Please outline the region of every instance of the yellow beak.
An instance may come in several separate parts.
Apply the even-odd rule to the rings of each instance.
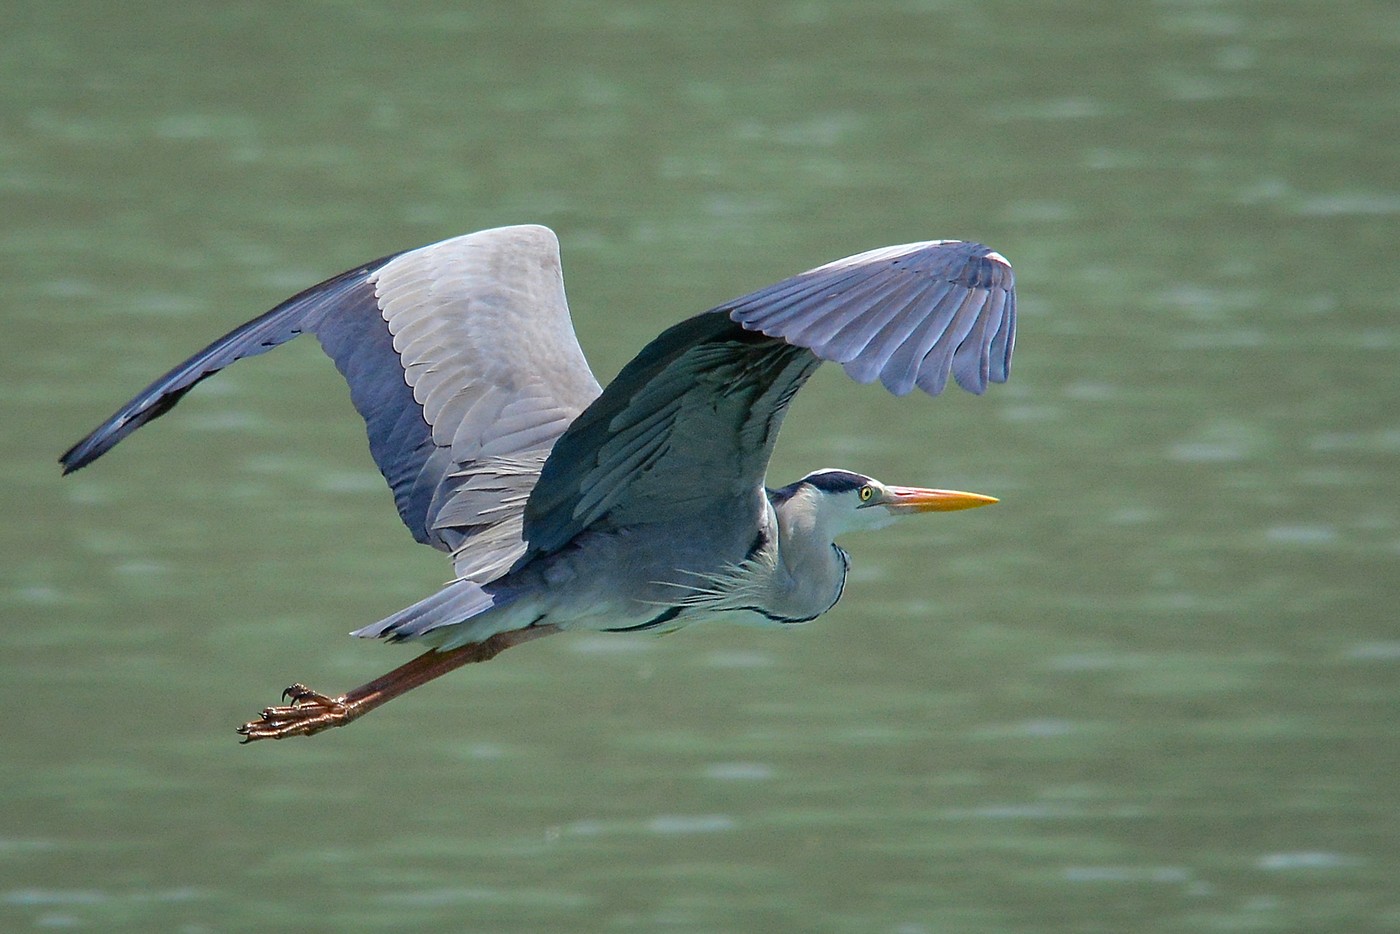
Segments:
[[[975,493],[957,491],[908,487],[885,486],[887,495],[881,504],[896,514],[935,511],[953,511],[974,508],[999,502],[997,498]]]

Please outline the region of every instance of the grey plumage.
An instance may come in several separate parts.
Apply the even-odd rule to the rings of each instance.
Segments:
[[[147,387],[61,458],[65,473],[86,466],[144,423],[168,411],[192,386],[235,360],[261,353],[302,333],[313,333],[349,383],[352,400],[365,422],[372,455],[391,488],[401,518],[417,540],[453,554],[456,579],[440,591],[356,634],[397,639],[423,638],[444,650],[531,626],[631,629],[681,624],[707,614],[745,612],[781,621],[811,618],[834,603],[845,580],[846,557],[831,541],[841,529],[883,525],[864,507],[882,504],[889,512],[976,506],[990,498],[892,487],[846,471],[845,487],[822,471],[779,491],[765,490],[765,472],[788,402],[824,359],[840,363],[857,382],[879,380],[895,394],[942,391],[949,376],[974,394],[1008,377],[1015,327],[1014,279],[1007,261],[980,243],[933,241],[872,250],[809,270],[678,323],[643,348],[604,391],[588,369],[569,320],[556,238],[546,227],[524,226],[484,231],[382,258],[315,285],[218,340]]]

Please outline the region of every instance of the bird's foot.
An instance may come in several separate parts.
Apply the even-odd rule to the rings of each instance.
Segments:
[[[262,712],[260,720],[250,721],[237,729],[246,743],[262,739],[279,739],[293,736],[310,735],[348,723],[361,712],[355,704],[347,703],[345,696],[333,698],[297,683],[284,690],[282,699],[290,700],[290,704],[266,707]]]

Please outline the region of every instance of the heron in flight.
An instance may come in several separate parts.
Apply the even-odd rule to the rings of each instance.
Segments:
[[[1015,328],[1014,274],[1004,258],[982,244],[933,240],[877,249],[828,263],[683,320],[653,340],[603,390],[584,361],[567,309],[557,238],[544,226],[517,226],[482,231],[378,259],[316,285],[220,338],[146,388],[60,458],[65,474],[89,464],[142,425],[166,412],[196,384],[236,360],[264,352],[303,333],[313,333],[348,383],[353,403],[365,422],[372,456],[392,490],[400,517],[418,541],[450,554],[455,575],[441,590],[353,635],[423,644],[429,651],[377,679],[334,697],[294,683],[277,704],[239,729],[246,741],[310,734],[341,725],[444,673],[537,637],[569,629],[617,632],[668,630],[723,615],[784,624],[810,621],[833,607],[843,591],[849,558],[834,540],[844,532],[879,528],[906,514],[976,507],[996,500],[979,494],[889,485],[850,470],[821,469],[779,489],[766,487],[766,469],[788,402],[823,360],[837,362],[859,383],[879,380],[897,396],[916,388],[937,396],[950,376],[974,394],[1007,378]]]

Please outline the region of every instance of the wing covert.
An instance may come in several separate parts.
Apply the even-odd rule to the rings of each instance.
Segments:
[[[581,531],[600,522],[613,527],[700,515],[760,486],[789,399],[821,362],[807,350],[745,330],[722,315],[706,313],[671,327],[640,352],[556,442],[525,509],[524,532],[530,553],[548,553],[564,546]]]
[[[507,568],[524,549],[520,536],[521,512],[547,453],[562,432],[601,391],[581,352],[568,315],[557,238],[541,226],[518,226],[471,234],[399,255],[373,275],[377,303],[399,361],[401,375],[430,430],[431,448],[412,487],[421,498],[424,540],[454,552],[458,575],[484,581]]]

